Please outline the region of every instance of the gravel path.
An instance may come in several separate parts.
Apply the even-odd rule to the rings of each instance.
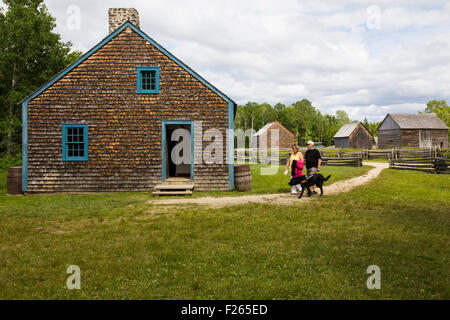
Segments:
[[[201,205],[207,206],[213,208],[220,208],[250,203],[257,203],[278,204],[291,205],[300,201],[309,201],[315,198],[315,197],[308,198],[305,191],[305,195],[301,200],[287,193],[283,194],[251,195],[223,197],[207,197],[183,199],[167,199],[149,200],[148,204],[165,205],[184,205],[186,204]],[[354,188],[365,184],[374,179],[385,169],[389,167],[389,163],[368,162],[364,162],[374,167],[367,174],[347,180],[340,181],[328,186],[324,185],[324,196],[328,195],[337,194],[350,191]]]

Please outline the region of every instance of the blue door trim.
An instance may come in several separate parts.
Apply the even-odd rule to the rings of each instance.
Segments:
[[[168,125],[190,125],[191,143],[191,168],[190,170],[191,180],[194,181],[194,165],[195,161],[194,146],[194,121],[188,120],[162,120],[162,175],[162,179],[163,183],[167,178],[166,173],[166,158],[167,154],[166,145],[167,136],[166,127]]]

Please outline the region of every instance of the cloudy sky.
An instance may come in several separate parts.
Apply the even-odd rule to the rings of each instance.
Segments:
[[[445,99],[450,103],[450,1],[424,0],[375,1],[353,0],[302,0],[143,0],[103,1],[81,0],[45,0],[49,10],[57,18],[58,30],[64,41],[72,41],[75,49],[87,51],[108,34],[107,7],[135,7],[140,13],[141,29],[241,105],[249,101],[290,104],[306,97],[324,113],[332,113],[340,109],[346,110],[353,119],[381,120],[387,112],[402,112],[415,113],[424,109],[427,101],[434,99]]]

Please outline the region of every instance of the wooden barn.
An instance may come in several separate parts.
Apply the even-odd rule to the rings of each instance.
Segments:
[[[256,133],[252,138],[252,148],[270,149],[273,147],[277,147],[280,149],[290,149],[295,143],[295,135],[291,132],[279,122],[275,121],[267,124]]]
[[[379,149],[396,147],[405,148],[411,147],[428,148],[436,146],[443,147],[448,147],[448,127],[434,114],[388,114],[379,126],[378,131],[379,140],[378,145]]]
[[[336,148],[343,148],[366,149],[372,149],[374,139],[372,135],[368,129],[360,122],[356,123],[351,123],[343,125],[334,136],[334,142]]]
[[[109,9],[110,34],[77,61],[68,67],[22,102],[23,124],[23,159],[22,188],[25,193],[58,192],[99,192],[152,190],[157,185],[170,189],[170,184],[187,186],[187,190],[229,190],[234,188],[234,176],[233,157],[226,156],[233,150],[234,122],[236,103],[156,42],[140,29],[138,12],[134,9]],[[209,130],[221,136],[223,142],[215,152],[215,161],[204,162],[204,151],[213,139],[202,135]],[[174,161],[171,156],[176,151],[183,161]],[[177,141],[185,145],[181,152],[175,147]],[[180,132],[187,133],[179,139]]]

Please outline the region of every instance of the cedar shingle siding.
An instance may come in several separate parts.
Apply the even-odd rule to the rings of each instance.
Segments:
[[[162,180],[162,120],[183,120],[202,121],[203,131],[214,128],[219,129],[225,139],[229,121],[229,103],[190,74],[131,28],[127,27],[87,59],[28,103],[28,192],[87,192],[110,191],[141,191],[150,189]],[[88,123],[89,142],[88,149],[89,160],[85,162],[62,161],[62,123]],[[195,190],[229,190],[229,167],[225,159],[223,164],[194,164]],[[137,94],[137,70],[138,66],[160,67],[160,92],[156,94]],[[199,128],[195,127],[196,159],[200,148],[206,146],[211,142],[198,143]],[[225,158],[227,147],[224,143],[223,154]]]

